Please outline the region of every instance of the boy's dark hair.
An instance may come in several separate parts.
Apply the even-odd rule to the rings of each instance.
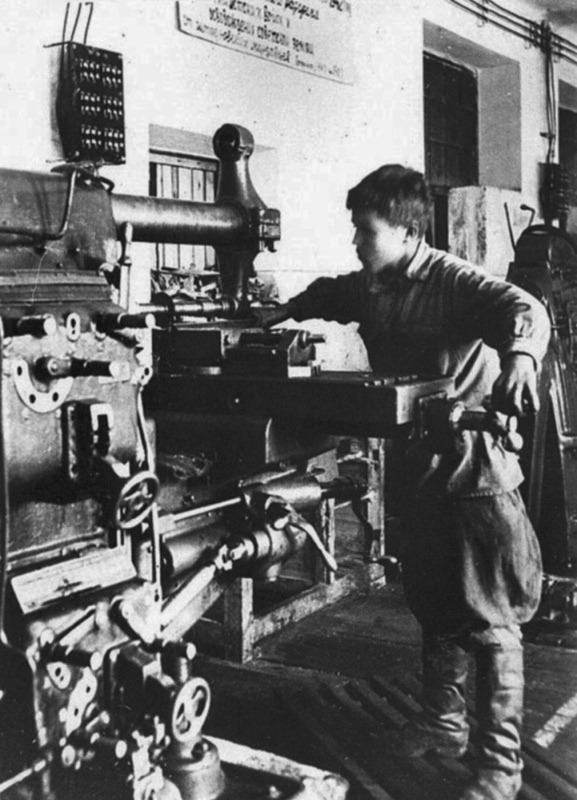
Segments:
[[[428,185],[423,175],[417,171],[398,164],[386,164],[365,177],[359,184],[348,191],[346,208],[354,212],[371,210],[391,224],[407,227],[414,225],[417,227],[419,236],[424,236],[428,226],[431,212],[431,197]]]

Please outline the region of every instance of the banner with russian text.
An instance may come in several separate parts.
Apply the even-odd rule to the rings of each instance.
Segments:
[[[182,32],[244,53],[342,83],[352,83],[351,28],[352,0],[178,0],[178,25]]]

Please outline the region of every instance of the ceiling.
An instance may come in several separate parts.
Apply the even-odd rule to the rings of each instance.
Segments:
[[[573,25],[577,26],[577,0],[529,0],[540,12],[543,16],[547,16],[552,23],[559,25]]]

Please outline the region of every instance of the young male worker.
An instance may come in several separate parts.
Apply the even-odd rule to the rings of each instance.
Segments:
[[[439,455],[429,451],[424,442],[411,442],[403,455],[404,485],[401,556],[406,597],[423,630],[423,714],[404,729],[398,748],[409,757],[432,751],[446,757],[460,757],[467,748],[469,731],[464,694],[470,653],[476,660],[476,707],[479,723],[478,772],[459,800],[514,800],[521,786],[520,733],[524,687],[521,625],[532,617],[540,600],[541,560],[538,543],[518,490],[523,478],[517,459],[488,433],[464,432],[455,437],[453,452]],[[430,193],[422,174],[393,163],[373,171],[348,193],[347,204],[355,230],[353,242],[363,269],[332,278],[320,278],[288,302],[258,316],[266,328],[290,318],[299,321],[312,318],[359,323],[359,333],[364,342],[373,371],[380,374],[446,375],[455,377],[456,399],[477,408],[489,394],[494,409],[509,415],[536,411],[538,402],[536,373],[548,345],[550,326],[545,308],[528,293],[424,242],[430,211]]]

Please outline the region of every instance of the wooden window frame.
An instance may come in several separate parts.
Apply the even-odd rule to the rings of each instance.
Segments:
[[[431,244],[441,249],[448,249],[448,194],[450,189],[457,186],[479,185],[479,111],[478,106],[479,90],[477,76],[473,70],[425,51],[423,57],[424,84],[423,91],[425,157],[425,171],[431,187],[433,198],[433,220],[427,237]],[[432,88],[433,80],[440,75],[440,79],[436,89]],[[453,97],[449,90],[452,82],[456,89]],[[463,137],[459,136],[464,127],[467,131]],[[436,70],[437,76],[432,75],[432,70]]]
[[[214,202],[217,186],[219,163],[215,157],[208,157],[182,153],[174,153],[156,147],[150,149],[149,156],[150,173],[149,192],[151,196],[210,203]],[[213,278],[217,281],[216,258],[214,248],[207,245],[156,243],[156,277],[163,283],[179,284],[190,292],[201,277],[203,283]]]

